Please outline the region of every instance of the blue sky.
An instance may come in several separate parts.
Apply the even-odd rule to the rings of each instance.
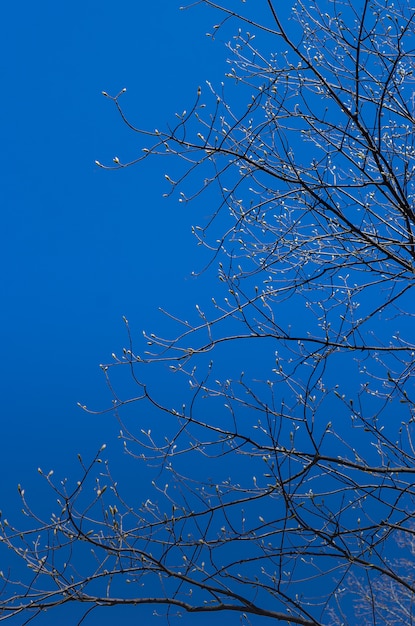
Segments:
[[[107,408],[111,399],[98,364],[110,361],[112,352],[119,353],[128,340],[121,316],[127,316],[134,337],[140,339],[142,329],[163,333],[168,328],[159,307],[184,316],[217,289],[213,271],[195,281],[190,273],[203,267],[203,254],[191,234],[191,225],[213,210],[199,202],[200,215],[195,218],[193,206],[180,205],[175,198],[162,198],[169,189],[163,174],[171,171],[171,163],[155,159],[125,170],[107,171],[95,166],[95,160],[110,164],[115,155],[125,162],[139,155],[143,144],[122,123],[113,104],[100,93],[104,90],[112,95],[127,87],[122,101],[129,119],[140,127],[159,128],[193,103],[198,88],[207,79],[218,85],[227,69],[223,43],[204,36],[218,17],[199,6],[180,12],[177,0],[145,2],[75,1],[69,4],[46,0],[40,3],[8,3],[2,10],[0,67],[3,81],[1,140],[2,274],[3,299],[0,310],[3,354],[1,368],[2,412],[0,507],[18,525],[19,499],[16,487],[20,482],[40,510],[50,510],[50,498],[37,472],[38,467],[62,477],[76,473],[78,452],[90,459],[104,442],[108,444],[108,456],[116,462],[116,477],[128,484],[132,465],[121,454],[117,422],[110,413],[88,416],[77,407],[77,401],[97,410]],[[236,349],[247,355],[245,345],[237,346],[231,356],[231,377],[239,367]],[[165,398],[177,400],[173,378],[164,388]],[[260,361],[270,370],[274,357],[272,345]],[[99,624],[113,623],[113,612],[101,612]],[[239,622],[239,616],[215,618],[218,624]],[[197,624],[211,623],[208,617],[198,617]],[[257,362],[251,359],[250,366],[257,371]],[[49,623],[57,623],[53,613]],[[137,485],[136,473],[131,484]]]
[[[13,3],[3,6],[1,71],[3,81],[1,170],[3,301],[1,316],[3,354],[1,379],[3,388],[1,463],[8,480],[2,482],[1,493],[14,493],[16,482],[32,481],[32,474],[39,464],[63,467],[77,451],[90,451],[113,434],[110,418],[98,428],[95,420],[88,420],[76,406],[77,400],[103,409],[109,397],[98,364],[109,360],[112,352],[124,345],[126,337],[121,315],[126,315],[137,335],[153,321],[157,307],[193,300],[198,284],[189,279],[195,247],[190,231],[189,215],[178,211],[177,201],[162,200],[165,190],[163,163],[153,162],[144,168],[113,172],[101,171],[93,161],[110,162],[115,155],[128,159],[137,153],[136,138],[125,129],[110,101],[101,96],[102,89],[112,94],[126,86],[125,105],[133,120],[151,128],[161,125],[193,100],[201,77],[219,77],[224,71],[223,49],[206,38],[206,10],[179,11],[179,2],[75,2],[70,4],[45,1],[39,4]]]

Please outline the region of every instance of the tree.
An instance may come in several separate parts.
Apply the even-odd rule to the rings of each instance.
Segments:
[[[72,602],[94,609],[114,605],[153,605],[167,615],[226,612],[256,624],[265,616],[277,623],[311,625],[356,623],[397,624],[413,622],[414,477],[415,473],[412,304],[415,256],[414,227],[414,12],[405,0],[393,4],[383,0],[308,0],[280,10],[272,0],[253,6],[199,0],[220,14],[212,36],[232,30],[227,87],[199,89],[191,110],[178,116],[176,126],[153,132],[136,128],[123,114],[121,94],[108,97],[145,146],[135,164],[158,154],[172,158],[177,176],[165,176],[180,201],[216,205],[207,223],[192,229],[199,243],[211,252],[207,271],[217,270],[218,290],[211,302],[196,308],[197,320],[171,318],[180,327],[172,340],[148,334],[146,351],[136,351],[128,325],[129,346],[103,370],[114,397],[112,409],[118,417],[126,451],[140,464],[154,468],[153,490],[139,507],[124,495],[99,452],[88,466],[80,459],[81,474],[73,484],[44,476],[57,496],[51,520],[40,519],[20,490],[26,515],[33,524],[21,532],[3,520],[1,539],[32,572],[26,581],[5,573],[0,617],[36,617],[45,610]],[[114,368],[128,368],[136,391],[127,401],[119,396],[112,382]],[[176,398],[165,399],[162,388],[166,363],[175,379]],[[146,383],[146,371],[160,367],[160,383],[155,390]],[[128,407],[141,416],[133,424]],[[115,167],[133,166],[115,159]]]

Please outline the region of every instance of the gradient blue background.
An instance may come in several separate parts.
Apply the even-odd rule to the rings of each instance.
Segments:
[[[157,306],[183,310],[197,301],[198,282],[190,279],[196,247],[190,231],[192,221],[189,210],[161,196],[169,188],[163,176],[169,165],[154,160],[143,167],[109,173],[96,167],[95,158],[109,165],[116,154],[125,161],[142,152],[136,136],[125,128],[111,102],[100,94],[102,90],[114,94],[124,87],[128,89],[123,102],[133,122],[152,129],[162,125],[193,102],[201,79],[222,77],[226,67],[223,45],[213,44],[204,34],[214,22],[213,14],[199,8],[180,12],[180,2],[83,2],[61,3],[44,1],[40,3],[8,3],[3,6],[0,35],[2,88],[1,111],[1,240],[2,293],[1,320],[2,345],[1,380],[2,391],[1,486],[2,499],[14,493],[17,482],[30,482],[37,467],[65,468],[77,451],[93,451],[116,430],[110,419],[88,419],[76,405],[78,400],[95,408],[106,408],[109,398],[98,363],[105,362],[127,342],[122,316],[127,316],[136,335],[156,324]]]

